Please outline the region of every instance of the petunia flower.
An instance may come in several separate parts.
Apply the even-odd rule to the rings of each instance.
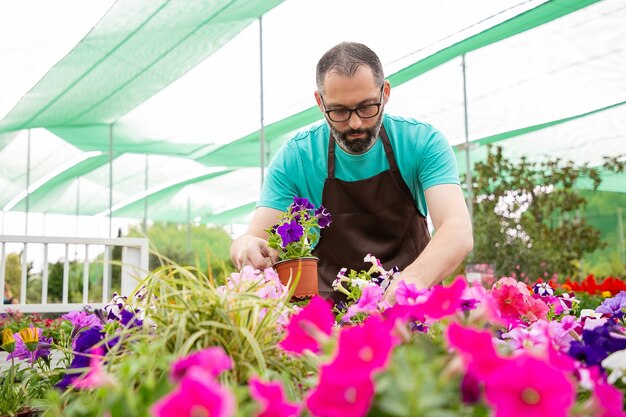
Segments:
[[[282,225],[277,228],[277,233],[280,235],[283,249],[286,249],[287,245],[293,242],[298,242],[303,235],[304,231],[303,227],[295,219],[290,222]]]
[[[326,365],[321,368],[319,384],[306,399],[306,403],[309,411],[315,417],[365,417],[371,405],[374,395],[374,385],[370,377],[363,374],[358,374],[353,377],[346,377],[345,369],[330,365]]]
[[[400,341],[392,332],[393,322],[385,321],[378,316],[370,316],[360,325],[342,328],[339,336],[337,352],[331,363],[337,369],[342,368],[352,379],[357,374],[371,374],[375,371],[383,369],[387,366],[392,350]]]
[[[62,318],[71,322],[73,326],[73,329],[71,334],[71,338],[73,338],[82,330],[86,328],[97,327],[102,328],[103,324],[99,317],[94,314],[88,313],[84,311],[72,311],[62,316]]]
[[[524,295],[519,290],[517,286],[507,285],[503,285],[491,291],[491,295],[495,301],[496,306],[502,318],[510,323],[515,323],[519,322],[521,316],[525,310]]]
[[[441,286],[437,286],[433,287],[427,300],[424,304],[425,314],[431,318],[437,320],[453,314],[461,308],[462,302],[462,295],[467,288],[467,284],[465,280],[459,277],[457,277],[453,283],[449,287]]]
[[[468,368],[468,372],[472,372],[477,379],[484,379],[501,366],[504,360],[497,353],[494,347],[491,333],[487,331],[483,331],[464,327],[456,323],[452,323],[448,328],[447,333],[447,338],[449,345],[457,350]]]
[[[113,386],[117,385],[113,377],[105,372],[103,365],[103,349],[99,347],[91,351],[92,355],[89,361],[89,370],[85,375],[77,378],[72,384],[72,386],[78,389],[93,389],[101,387]]]
[[[231,392],[226,389],[213,380],[210,375],[198,367],[194,367],[187,372],[176,389],[165,396],[155,403],[151,408],[152,414],[157,417],[194,417],[198,416],[227,417],[233,416],[235,411],[235,399]]]
[[[398,282],[398,286],[396,290],[396,303],[402,305],[412,305],[419,304],[425,302],[428,297],[429,291],[428,289],[418,289],[416,285],[412,283],[408,284],[403,280]]]
[[[604,369],[608,369],[613,370],[608,377],[609,383],[614,384],[617,380],[621,378],[622,383],[626,384],[626,349],[612,353],[608,356],[602,360],[601,364]]]
[[[222,347],[216,346],[200,350],[176,361],[172,364],[171,371],[171,376],[174,381],[179,381],[184,377],[188,370],[194,367],[198,367],[202,369],[209,375],[214,378],[224,371],[232,368],[233,364],[231,358],[227,355]]]
[[[261,405],[261,410],[254,417],[294,417],[300,415],[301,406],[286,400],[284,391],[282,385],[278,382],[264,382],[256,377],[250,378],[249,385],[251,397]]]
[[[574,402],[576,393],[573,385],[564,372],[556,369],[549,364],[525,353],[514,358],[503,361],[501,366],[493,370],[485,380],[485,395],[488,401],[495,409],[495,417],[519,417],[538,416],[567,417],[570,408]]]
[[[311,300],[308,305],[292,317],[286,329],[287,335],[278,345],[284,350],[295,354],[301,354],[307,349],[314,352],[318,352],[320,348],[319,336],[331,334],[331,330],[335,320],[329,303],[319,296],[315,296]]]
[[[358,313],[364,313],[371,314],[379,311],[379,304],[383,303],[383,290],[380,286],[373,284],[364,286],[361,296],[357,302],[349,307],[342,319],[346,321]],[[380,307],[388,307],[388,303]]]

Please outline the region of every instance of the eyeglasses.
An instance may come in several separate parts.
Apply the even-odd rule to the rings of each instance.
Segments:
[[[380,107],[382,102],[384,83],[381,87],[380,97],[379,102],[364,105],[352,108],[325,110],[325,112],[330,120],[336,122],[345,122],[351,119],[352,113],[356,113],[360,119],[367,119],[372,118],[378,115],[380,111]],[[321,94],[320,97],[325,108],[327,107]]]

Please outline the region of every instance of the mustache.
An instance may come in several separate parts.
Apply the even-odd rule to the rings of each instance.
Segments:
[[[347,134],[361,134],[368,133],[368,131],[364,129],[351,129],[345,132]]]

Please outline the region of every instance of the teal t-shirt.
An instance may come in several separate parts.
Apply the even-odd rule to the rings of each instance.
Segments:
[[[294,196],[305,197],[317,207],[321,204],[324,182],[327,177],[329,136],[331,131],[325,121],[305,131],[300,132],[281,147],[269,165],[257,207],[267,207],[283,211],[292,203]],[[453,151],[447,140],[438,130],[427,124],[414,120],[385,114],[383,120],[401,175],[408,186],[421,213],[427,216],[427,208],[424,191],[430,187],[441,184],[460,184],[457,165]],[[354,181],[372,177],[389,168],[380,136],[373,147],[363,154],[357,155],[348,154],[335,143],[335,177],[345,181]]]

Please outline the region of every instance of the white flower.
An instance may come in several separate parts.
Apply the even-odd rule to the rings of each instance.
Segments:
[[[351,281],[351,285],[358,288],[362,290],[364,288],[368,285],[369,281],[366,280],[361,278],[356,278]]]
[[[626,349],[619,351],[615,352],[605,358],[601,363],[602,367],[606,369],[611,369],[612,371],[608,378],[608,382],[613,385],[617,380],[621,378],[622,383],[626,383]]]

